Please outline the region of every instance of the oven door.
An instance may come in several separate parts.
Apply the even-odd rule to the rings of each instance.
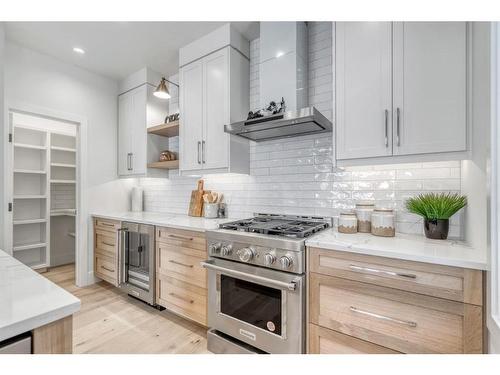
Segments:
[[[305,313],[304,276],[292,274],[235,262],[218,259],[211,259],[201,264],[208,270],[208,293],[209,297],[208,316],[208,326],[266,352],[271,353],[303,353],[305,349],[305,327],[304,323]]]

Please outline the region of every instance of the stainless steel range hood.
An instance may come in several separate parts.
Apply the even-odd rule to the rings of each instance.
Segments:
[[[281,113],[275,115],[242,121],[231,124],[224,127],[225,132],[243,137],[255,141],[260,141],[290,137],[327,132],[332,132],[332,123],[313,106],[298,110]]]
[[[271,100],[279,103],[283,97],[287,111],[269,116],[250,119],[225,126],[225,132],[241,136],[256,141],[260,141],[327,132],[332,132],[332,123],[315,108],[308,103],[308,57],[307,38],[308,28],[306,22],[260,22],[259,81],[259,108],[267,108]]]

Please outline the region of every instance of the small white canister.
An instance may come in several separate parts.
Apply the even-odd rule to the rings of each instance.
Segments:
[[[131,197],[131,211],[135,212],[139,212],[143,211],[143,188],[141,187],[134,187],[132,188]]]
[[[375,208],[372,214],[371,219],[371,232],[373,235],[387,237],[395,237],[395,215],[393,209],[389,208]]]
[[[344,211],[340,213],[338,224],[338,232],[341,233],[345,233],[350,234],[357,233],[358,229],[357,224],[358,226],[358,221],[356,215],[354,211]]]
[[[358,232],[365,233],[371,233],[371,217],[375,207],[374,203],[370,201],[360,201],[356,203],[355,211],[358,221]]]

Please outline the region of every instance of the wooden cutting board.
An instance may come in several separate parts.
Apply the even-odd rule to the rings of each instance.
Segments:
[[[203,194],[206,192],[203,190],[204,182],[203,180],[199,180],[198,183],[197,190],[193,190],[191,194],[191,198],[189,208],[188,215],[198,217],[202,216],[203,208]]]

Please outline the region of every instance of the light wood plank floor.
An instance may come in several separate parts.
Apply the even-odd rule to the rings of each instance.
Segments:
[[[184,354],[207,353],[206,344],[206,329],[166,311],[160,311],[128,296],[120,290],[104,282],[99,283],[83,288],[76,287],[74,281],[74,265],[66,265],[51,269],[43,275],[76,296],[81,300],[81,310],[74,315],[73,330],[73,352],[78,354],[85,353],[93,353],[112,354],[117,353],[144,354],[163,353]]]

